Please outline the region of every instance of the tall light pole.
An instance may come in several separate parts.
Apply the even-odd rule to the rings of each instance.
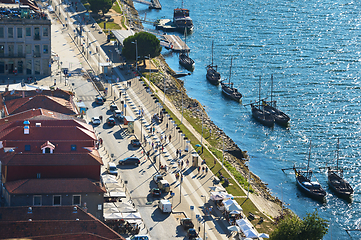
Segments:
[[[140,112],[140,115],[139,115],[141,123],[141,129],[140,142],[142,142],[142,112]],[[141,109],[141,106],[139,106],[139,109]]]
[[[203,139],[203,115],[204,109],[202,105],[202,129],[201,142],[202,154],[203,152],[203,143],[202,145]]]
[[[224,166],[224,137],[222,134],[222,141],[223,139],[222,148],[222,169]]]
[[[183,90],[181,90],[182,94],[182,112],[181,123],[182,125],[183,117],[183,108],[184,110],[183,103]]]
[[[165,88],[165,77],[163,77],[164,81],[164,96],[163,103],[165,106],[165,99],[166,95]]]
[[[206,226],[205,228],[206,223],[205,219],[205,215],[204,216],[203,218],[204,222],[204,230],[203,239],[205,239],[205,232]],[[206,197],[207,196],[202,195],[200,196],[205,198],[204,205],[204,215],[205,213],[206,215],[205,211]]]
[[[136,53],[135,58],[136,68],[136,72],[137,70],[137,63],[138,53],[137,40],[134,41],[136,42],[131,42],[136,45]]]

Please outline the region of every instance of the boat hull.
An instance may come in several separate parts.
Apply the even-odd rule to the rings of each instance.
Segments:
[[[272,114],[274,118],[276,123],[282,126],[288,126],[290,119],[290,117],[288,115],[281,111],[269,105],[265,105],[264,107],[266,111],[267,111],[271,114]]]
[[[273,116],[268,112],[266,111],[264,111],[256,107],[252,104],[251,103],[252,113],[253,118],[262,124],[269,127],[273,127],[275,122],[275,120]]]
[[[325,200],[326,193],[324,189],[318,184],[317,185],[313,184],[310,180],[305,177],[299,172],[294,168],[296,179],[297,186],[298,186],[300,190],[313,199],[319,201],[324,202]]]
[[[351,199],[352,196],[354,191],[353,190],[353,189],[349,183],[341,177],[331,170],[329,170],[328,173],[328,184],[331,190],[338,196],[345,199]]]
[[[221,73],[219,73],[214,69],[210,67],[207,70],[206,78],[211,84],[215,85],[219,85],[221,79],[220,74]]]
[[[238,90],[234,88],[228,87],[226,84],[222,83],[221,82],[222,89],[222,93],[229,98],[238,102],[241,100],[242,96],[242,94],[238,92]]]
[[[185,54],[181,53],[179,57],[179,62],[181,66],[182,66],[189,71],[193,71],[194,69],[194,61],[189,57]]]

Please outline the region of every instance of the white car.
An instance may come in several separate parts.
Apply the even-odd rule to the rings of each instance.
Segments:
[[[132,236],[130,238],[126,238],[126,240],[150,240],[150,238],[146,235],[136,235]]]
[[[102,122],[101,121],[99,117],[92,117],[91,122],[93,123],[91,124],[98,125]]]

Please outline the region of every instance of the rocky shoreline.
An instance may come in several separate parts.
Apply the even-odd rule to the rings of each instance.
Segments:
[[[202,105],[195,99],[190,98],[186,93],[183,81],[174,77],[176,74],[168,65],[162,55],[161,55],[153,60],[159,69],[158,77],[152,77],[152,81],[159,89],[163,89],[165,83],[165,91],[168,98],[171,99],[178,111],[182,112],[182,97],[183,99],[183,108],[187,113],[190,116],[201,121],[203,114],[203,122],[204,126],[208,131],[211,130],[212,136],[215,135],[224,140],[225,160],[227,161],[241,173],[243,177],[247,179],[249,174],[250,174],[253,180],[251,184],[256,194],[266,200],[274,203],[281,208],[282,204],[281,200],[273,196],[265,183],[256,175],[249,171],[248,166],[244,163],[249,160],[249,156],[246,151],[242,151],[235,142],[220,129],[208,116]],[[139,19],[138,13],[134,7],[132,0],[126,0],[127,6],[131,9],[132,19]],[[217,146],[212,146],[221,151],[223,150],[222,141],[217,141]],[[144,29],[140,22],[132,22],[136,25],[135,28],[140,29]]]

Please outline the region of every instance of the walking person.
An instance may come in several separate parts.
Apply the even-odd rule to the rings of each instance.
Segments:
[[[217,162],[216,158],[214,158],[214,166],[215,166]]]
[[[209,167],[205,166],[205,171],[207,175],[208,172],[208,168]]]
[[[168,136],[164,135],[165,144],[167,141],[167,137]]]
[[[176,152],[176,156],[177,158],[179,154],[179,150],[177,148]]]
[[[181,149],[179,149],[179,155],[180,159],[182,155],[181,153]]]
[[[169,135],[168,140],[169,138],[169,144],[171,141],[171,135]]]
[[[202,170],[202,174],[204,174],[205,169],[203,165]]]
[[[154,142],[153,141],[151,145],[152,145],[153,152],[154,150]]]
[[[186,164],[188,168],[189,165],[189,159],[187,159]]]
[[[201,168],[202,167],[198,166],[198,175],[200,172]]]
[[[184,163],[181,159],[181,169],[183,169],[183,165]]]
[[[168,128],[168,123],[166,123],[166,131]]]

